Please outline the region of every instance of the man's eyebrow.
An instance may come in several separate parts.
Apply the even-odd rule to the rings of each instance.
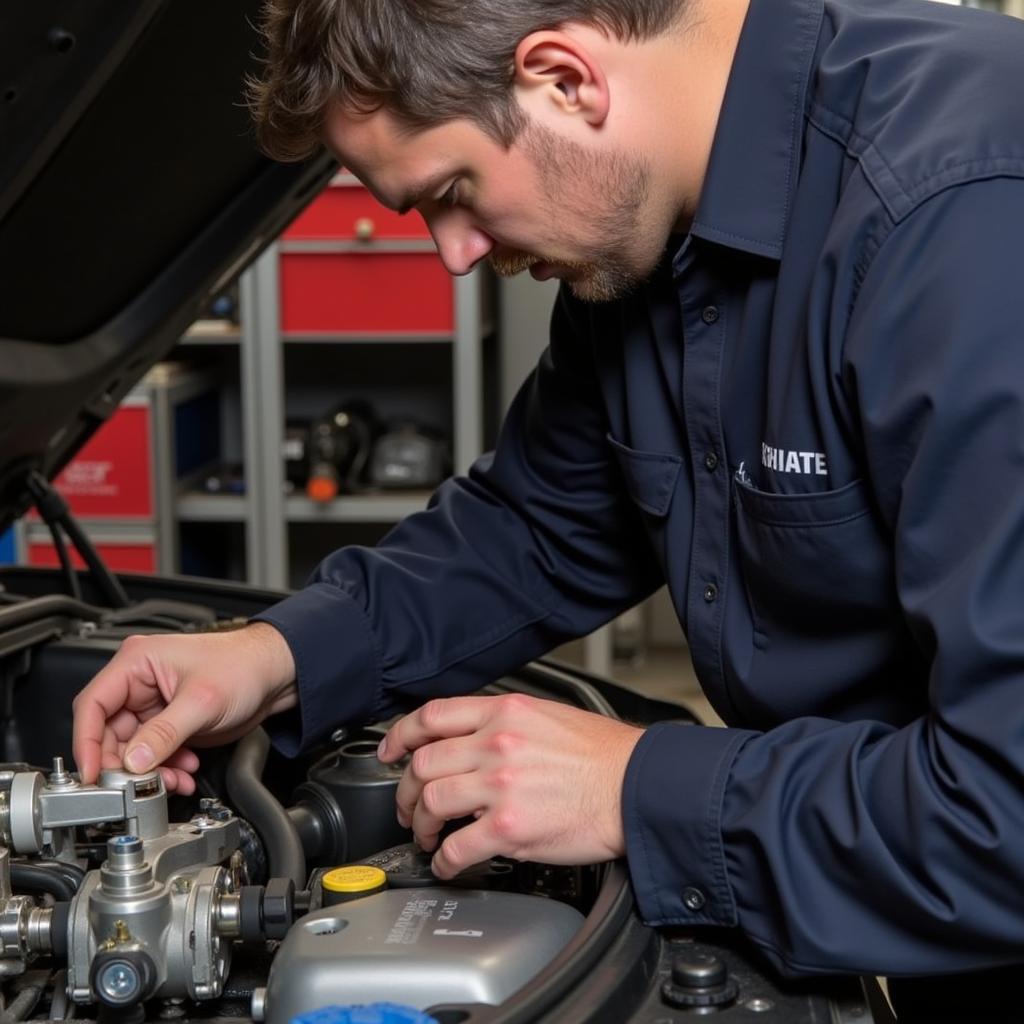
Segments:
[[[397,210],[400,216],[406,215],[425,199],[434,195],[452,174],[447,171],[410,187],[405,193],[398,204]]]

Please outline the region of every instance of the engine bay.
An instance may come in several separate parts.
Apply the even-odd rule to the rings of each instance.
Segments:
[[[592,1021],[679,1024],[698,1014],[769,1022],[864,1021],[873,1019],[856,978],[809,985],[773,978],[736,935],[653,930],[637,919],[625,864],[559,866],[494,858],[442,884],[395,815],[395,793],[404,766],[382,764],[375,755],[388,721],[335,731],[327,744],[296,760],[277,755],[261,728],[229,747],[203,750],[194,797],[167,793],[161,774],[104,770],[95,786],[83,784],[71,769],[71,701],[133,632],[233,630],[278,596],[242,586],[126,576],[129,605],[113,609],[83,576],[80,597],[62,596],[52,574],[37,570],[0,570],[0,671],[3,750],[0,768],[0,977],[4,1020],[44,1019],[110,1021],[250,1020],[286,1024],[327,1007],[398,1005],[440,1024],[513,1024],[534,1021]],[[693,720],[684,707],[658,702],[554,663],[533,663],[482,692],[523,692],[633,721]]]
[[[307,883],[300,859],[288,861],[288,842],[264,842],[268,829],[281,828],[280,815],[264,814],[254,793],[262,785],[251,767],[266,756],[266,738],[257,734],[231,759],[229,791],[242,791],[253,821],[242,819],[218,799],[204,796],[188,821],[170,822],[162,775],[104,771],[98,785],[80,785],[57,756],[49,773],[9,763],[0,774],[0,933],[3,943],[0,966],[6,978],[37,974],[36,965],[48,959],[66,965],[54,970],[39,993],[51,1019],[95,1013],[98,1019],[144,1018],[145,1004],[154,1003],[162,1020],[168,1007],[194,1003],[217,1015],[234,1016],[247,995],[252,1019],[279,1024],[326,1005],[371,1003],[389,999],[415,1007],[454,1002],[499,1005],[552,961],[578,931],[585,917],[569,902],[585,889],[578,870],[552,868],[538,875],[498,860],[479,867],[453,885],[440,886],[430,873],[429,860],[408,841],[367,856],[349,867],[312,870]],[[368,763],[375,744],[357,737],[317,763],[285,818],[301,821],[307,834],[359,819],[343,812],[341,803],[394,791]],[[227,988],[233,961],[266,954],[268,943],[280,943],[264,986]],[[344,799],[336,802],[321,779],[327,772]]]

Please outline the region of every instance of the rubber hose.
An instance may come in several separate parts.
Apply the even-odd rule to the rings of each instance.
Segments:
[[[52,868],[31,863],[12,861],[10,865],[10,874],[12,890],[25,889],[36,892],[45,892],[60,900],[69,902],[74,899],[78,888],[77,884],[65,874]]]
[[[86,871],[76,863],[51,859],[34,858],[30,863],[51,869],[61,874],[77,886],[81,885],[85,877]]]
[[[270,747],[269,738],[263,728],[257,728],[238,742],[229,762],[226,775],[227,790],[236,811],[253,825],[267,850],[269,877],[288,878],[293,880],[297,889],[305,888],[306,876],[305,854],[297,828],[279,801],[262,784],[261,777]]]
[[[0,1015],[0,1024],[11,1024],[25,1020],[34,1010],[40,999],[45,988],[44,982],[30,984],[23,987]]]

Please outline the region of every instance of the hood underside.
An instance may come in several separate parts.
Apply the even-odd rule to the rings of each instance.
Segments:
[[[24,479],[33,467],[52,479],[152,364],[164,356],[215,295],[242,271],[316,193],[334,168],[326,155],[301,165],[277,165],[258,153],[243,101],[244,75],[259,72],[258,0],[132,0],[53,0],[44,4],[7,4],[0,18],[0,533],[29,505]]]

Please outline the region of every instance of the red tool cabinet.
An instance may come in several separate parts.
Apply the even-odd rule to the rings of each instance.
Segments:
[[[422,217],[413,211],[402,217],[381,205],[354,178],[341,174],[328,186],[282,235],[280,281],[281,328],[285,334],[362,335],[403,333],[427,335],[449,333],[455,328],[451,278],[442,265]]]

